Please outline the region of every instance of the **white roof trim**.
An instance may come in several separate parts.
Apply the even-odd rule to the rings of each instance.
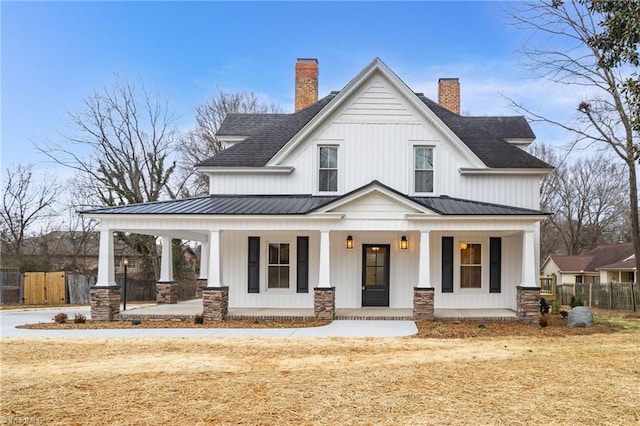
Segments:
[[[547,219],[547,215],[513,215],[506,214],[502,215],[443,215],[441,216],[443,220],[450,220],[454,219],[459,220],[466,220],[471,221],[500,219],[503,220],[507,217],[511,220],[518,221],[539,221]],[[406,214],[405,217],[408,220],[428,220],[433,218],[431,217],[419,214]]]
[[[458,170],[461,175],[536,175],[545,176],[552,172],[553,168],[506,168],[459,168]]]
[[[278,174],[287,174],[291,173],[296,169],[292,166],[273,166],[251,167],[232,167],[210,166],[200,166],[195,168],[202,172],[208,173],[225,174],[263,174],[267,173]]]
[[[324,120],[334,112],[370,77],[376,72],[382,74],[419,112],[439,131],[456,146],[467,159],[477,167],[487,167],[453,131],[428,108],[406,84],[379,58],[376,58],[357,75],[312,119],[295,135],[268,161],[267,165],[272,166],[279,164],[290,152],[314,130],[322,124]]]
[[[409,209],[419,211],[421,216],[427,215],[432,216],[439,216],[439,214],[418,203],[400,196],[378,185],[373,185],[368,188],[359,190],[344,198],[341,198],[323,207],[315,213],[329,213],[333,210],[349,204],[359,199],[375,193],[381,194],[404,206]]]

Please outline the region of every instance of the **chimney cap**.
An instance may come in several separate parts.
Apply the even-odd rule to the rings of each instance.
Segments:
[[[297,58],[297,62],[313,62],[318,63],[318,60],[315,58]]]
[[[448,82],[446,81],[453,82],[458,82],[459,80],[459,78],[439,78],[439,82]]]

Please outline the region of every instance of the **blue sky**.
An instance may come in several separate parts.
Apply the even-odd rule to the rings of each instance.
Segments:
[[[2,2],[1,6],[2,39],[1,106],[2,168],[18,163],[36,163],[37,167],[53,168],[34,148],[34,143],[60,142],[73,131],[67,112],[81,112],[83,97],[113,83],[116,75],[145,86],[149,91],[162,95],[179,117],[179,127],[187,130],[193,123],[193,108],[216,92],[216,88],[253,91],[266,100],[277,103],[288,113],[293,110],[294,66],[297,57],[318,58],[320,71],[320,96],[341,88],[374,58],[379,57],[415,91],[420,91],[435,100],[438,77],[459,77],[461,82],[462,111],[473,115],[516,114],[503,95],[522,101],[531,109],[555,115],[575,110],[580,94],[559,91],[543,81],[526,75],[516,52],[528,36],[508,24],[504,9],[514,5],[504,2],[187,2]],[[539,140],[559,146],[568,141],[562,133],[540,124],[533,124]]]

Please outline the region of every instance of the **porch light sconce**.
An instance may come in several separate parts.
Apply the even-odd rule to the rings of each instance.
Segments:
[[[408,248],[408,241],[406,237],[406,236],[403,235],[401,238],[400,243],[400,249],[403,250],[407,250]]]
[[[467,243],[465,242],[461,242],[460,245],[460,249],[463,250],[467,249]]]
[[[346,248],[349,249],[353,249],[354,245],[354,241],[352,236],[350,235],[348,235],[346,241]]]

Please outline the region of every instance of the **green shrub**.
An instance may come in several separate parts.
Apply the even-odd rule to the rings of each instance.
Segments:
[[[552,303],[552,313],[557,315],[559,313],[561,306],[560,302],[559,302],[556,300],[555,299]]]
[[[539,319],[539,325],[544,328],[545,326],[546,328],[549,324],[548,325],[548,320],[546,316],[547,315],[541,315]]]
[[[550,307],[548,303],[544,297],[541,297],[540,300],[539,305],[540,303],[540,313],[543,315],[548,314],[549,312]]]
[[[204,316],[200,314],[201,315],[195,315],[194,319],[194,323],[197,324],[204,324]]]
[[[55,315],[53,319],[56,323],[61,324],[67,323],[66,322],[69,316],[65,313],[59,313]]]
[[[79,324],[83,324],[86,322],[86,318],[84,315],[80,314],[75,314],[73,321],[74,323]]]
[[[582,306],[584,305],[582,300],[578,297],[572,296],[570,303],[570,307],[573,308],[577,306]]]

